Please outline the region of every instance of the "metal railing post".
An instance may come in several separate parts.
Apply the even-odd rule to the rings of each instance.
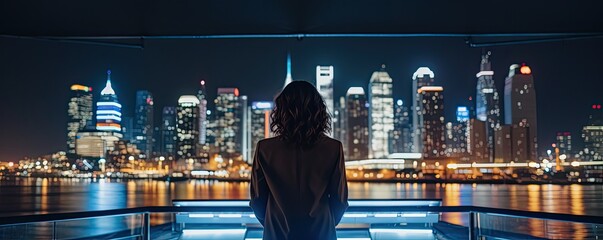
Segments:
[[[150,220],[150,214],[149,212],[145,212],[144,214],[143,212],[143,220],[142,218],[143,224],[142,235],[142,239],[146,240],[150,240],[151,238],[151,233],[150,229],[151,225]]]
[[[469,216],[469,227],[468,225],[469,240],[476,240],[475,223],[475,215],[476,213],[472,211],[470,211]]]
[[[52,239],[55,240],[57,239],[57,233],[56,226],[57,222],[55,221],[53,221],[53,228],[52,237],[53,235]]]

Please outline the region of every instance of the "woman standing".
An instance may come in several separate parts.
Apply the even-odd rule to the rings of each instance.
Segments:
[[[253,209],[257,218],[264,227],[263,239],[336,239],[335,227],[340,221],[348,205],[347,200],[348,194],[342,143],[327,136],[330,131],[331,121],[324,102],[317,90],[312,84],[304,81],[294,81],[287,85],[275,100],[275,106],[271,115],[271,128],[277,137],[261,140],[257,145],[253,162],[250,192],[251,198],[250,205]]]

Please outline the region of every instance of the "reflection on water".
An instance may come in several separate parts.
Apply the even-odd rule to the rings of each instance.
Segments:
[[[146,180],[135,180],[125,181],[115,180],[61,179],[23,178],[21,179],[3,179],[0,183],[0,216],[56,212],[66,212],[110,209],[131,207],[171,205],[171,199],[248,199],[249,182],[222,182],[202,180],[196,180],[181,182],[169,182]],[[501,185],[479,184],[373,183],[355,183],[349,183],[349,196],[353,199],[420,199],[429,198],[442,199],[444,206],[470,205],[536,211],[603,216],[603,186],[599,185]],[[572,229],[578,237],[585,232],[584,227],[579,225],[566,226],[561,223],[553,223],[530,219],[521,223],[526,225],[534,235],[550,232],[550,228],[560,228]],[[458,224],[464,224],[467,218],[466,214],[451,213],[442,215],[444,220]]]

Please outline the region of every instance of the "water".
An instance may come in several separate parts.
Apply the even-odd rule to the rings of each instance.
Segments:
[[[198,180],[178,182],[169,182],[146,180],[98,180],[80,179],[15,178],[0,180],[0,216],[40,213],[83,211],[149,206],[157,206],[170,205],[172,199],[249,199],[249,186],[248,182],[225,182]],[[491,184],[448,184],[414,183],[367,183],[349,182],[349,195],[351,199],[412,199],[433,198],[442,199],[444,206],[469,205],[546,212],[603,216],[603,185],[513,185]]]
[[[100,180],[80,179],[15,178],[0,180],[0,216],[113,209],[134,207],[171,205],[171,199],[249,199],[249,182],[226,182],[199,180],[176,182],[168,182],[148,180]],[[512,185],[490,184],[444,184],[410,183],[369,183],[349,182],[349,195],[351,199],[418,199],[431,198],[442,199],[444,206],[469,205],[532,211],[603,216],[603,185]],[[515,226],[526,226],[528,232],[538,235],[552,230],[544,228],[544,224],[534,220],[530,220],[524,224],[518,222]],[[467,217],[462,214],[451,213],[443,215],[443,220],[457,224],[466,224]],[[569,229],[564,225],[557,226],[565,232],[571,230],[574,234],[582,232],[586,234],[588,230],[581,231],[579,225],[574,225]]]

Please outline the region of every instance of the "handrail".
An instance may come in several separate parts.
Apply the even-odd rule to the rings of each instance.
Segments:
[[[0,217],[0,227],[14,225],[42,222],[63,221],[100,217],[155,213],[180,212],[206,212],[220,210],[235,212],[251,212],[251,207],[187,207],[165,206],[149,206],[147,207],[140,207],[119,209],[77,212],[58,213],[27,215]],[[447,213],[451,212],[492,214],[513,217],[530,218],[594,224],[603,224],[603,217],[587,215],[576,215],[560,213],[536,212],[521,210],[505,209],[475,206],[420,206],[412,207],[402,206],[400,207],[352,207],[348,208],[348,212],[364,211],[395,211],[418,212],[432,212]]]

